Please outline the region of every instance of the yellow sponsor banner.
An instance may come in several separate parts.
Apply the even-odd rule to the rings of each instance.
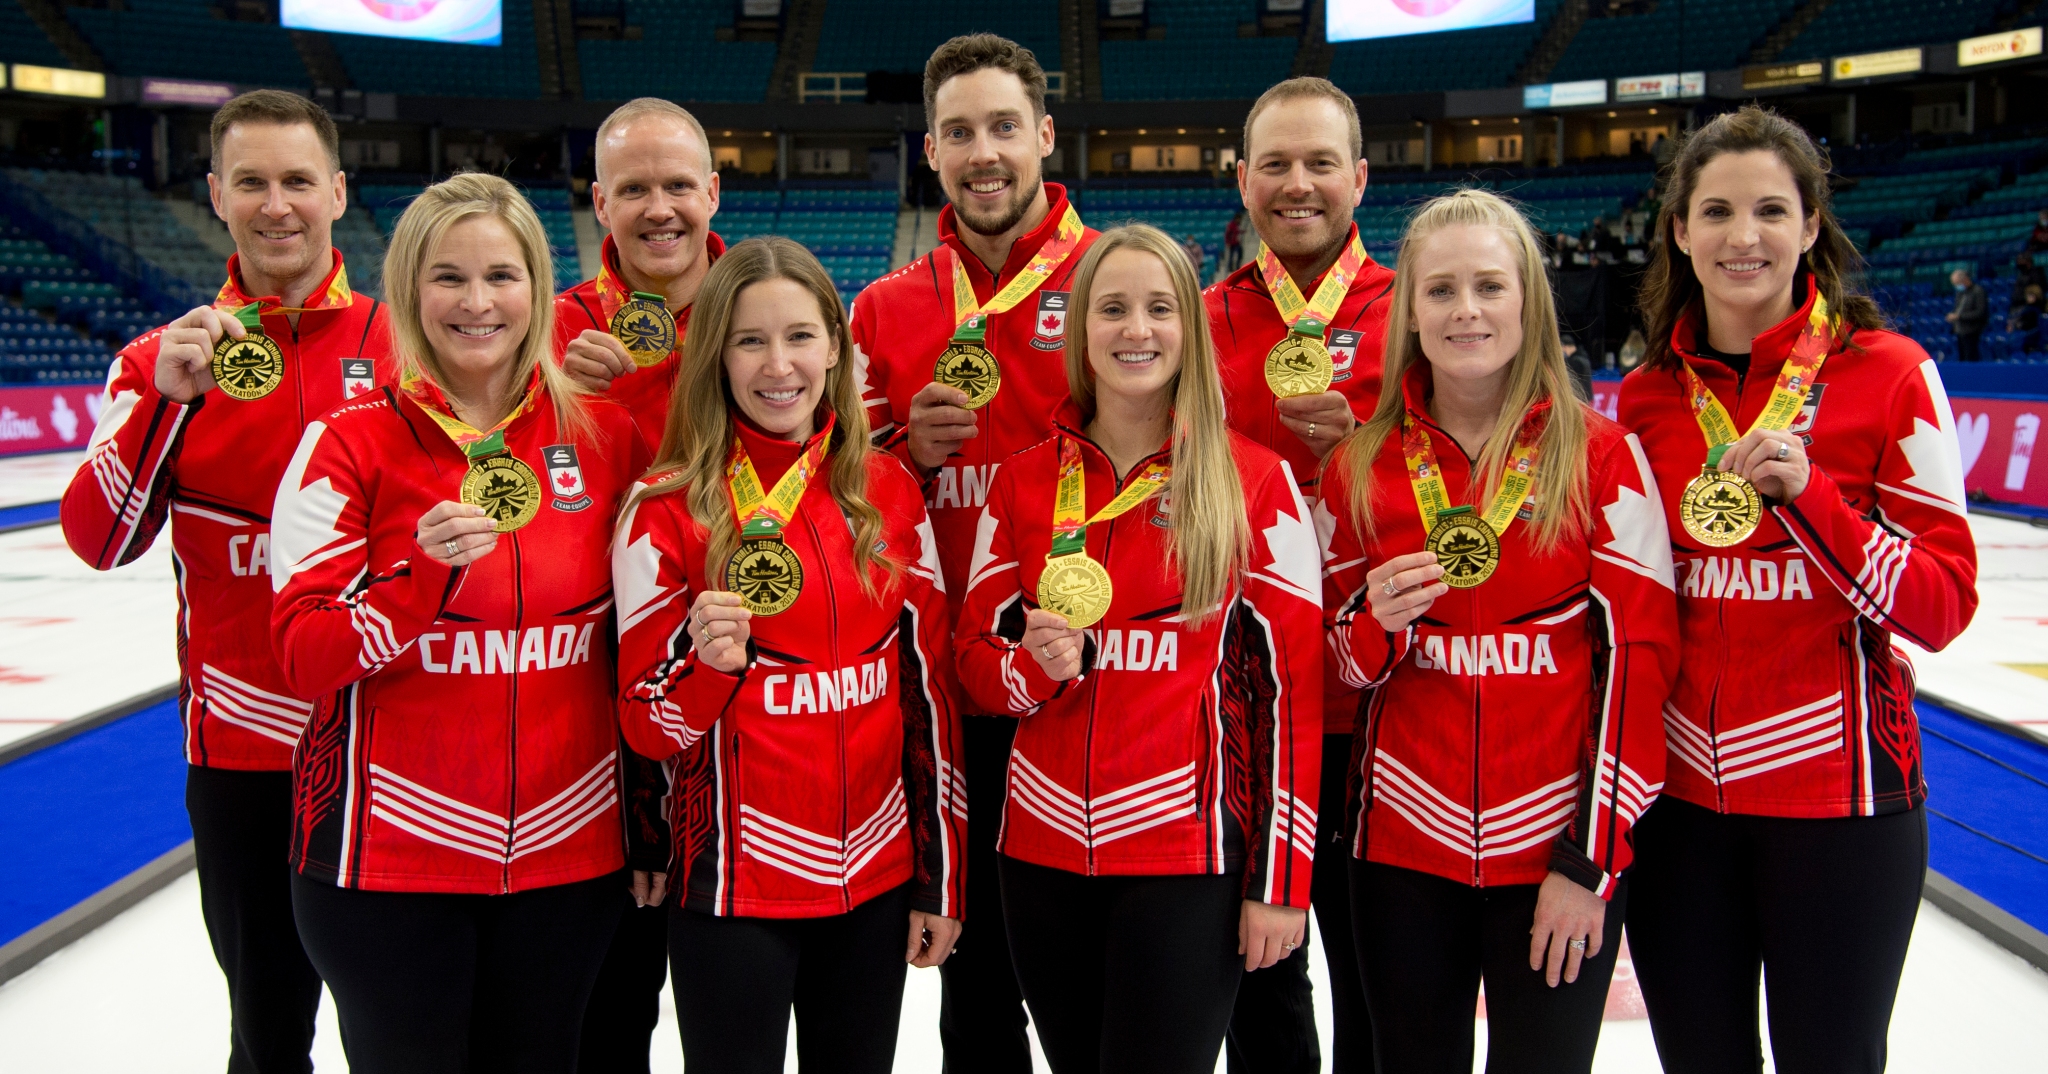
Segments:
[[[1742,69],[1742,85],[1745,90],[1752,90],[1813,84],[1823,81],[1826,75],[1826,66],[1822,61],[1815,60],[1746,67]]]
[[[12,88],[18,91],[87,98],[100,99],[106,97],[106,79],[104,73],[53,68],[24,64],[12,64]]]
[[[1960,40],[1957,46],[1957,66],[1965,67],[2035,56],[2043,53],[2043,28],[2037,26]]]
[[[1919,72],[1923,67],[1923,52],[1919,47],[1836,57],[1831,62],[1832,78],[1837,81]]]

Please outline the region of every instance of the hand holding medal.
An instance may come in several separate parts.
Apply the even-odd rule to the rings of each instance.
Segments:
[[[234,333],[247,331],[230,311],[210,306],[201,306],[189,311],[165,327],[159,336],[153,379],[157,392],[177,404],[188,404],[216,386],[211,370],[216,343],[233,339]]]
[[[245,330],[239,339],[225,332],[214,346],[210,366],[210,374],[222,392],[243,402],[261,399],[276,389],[282,381],[284,369],[283,354],[276,342],[268,337],[261,325],[258,303],[250,303],[233,312],[233,317]]]
[[[1001,369],[986,340],[990,318],[1013,308],[1038,290],[1077,249],[1085,231],[1076,210],[1069,204],[1054,237],[1044,243],[1032,260],[986,303],[978,303],[971,279],[957,250],[942,245],[933,257],[950,263],[955,326],[954,335],[935,363],[933,382],[959,389],[966,395],[965,409],[976,410],[993,400],[1001,388]]]
[[[648,368],[664,362],[675,349],[677,340],[676,323],[662,295],[634,291],[629,300],[621,304],[609,323],[611,334],[618,339],[637,367]]]
[[[1047,677],[1055,681],[1066,681],[1079,675],[1084,640],[1082,630],[1069,626],[1064,616],[1042,609],[1030,609],[1026,611],[1025,632],[1019,645],[1028,651]]]
[[[424,555],[451,567],[462,567],[483,558],[496,549],[498,541],[496,523],[482,508],[453,501],[443,501],[436,504],[420,517],[416,524],[416,544]]]
[[[1366,576],[1366,595],[1371,613],[1382,628],[1390,633],[1400,632],[1429,609],[1437,599],[1449,592],[1450,587],[1441,581],[1444,571],[1435,552],[1423,551],[1394,557],[1371,569]]]
[[[709,591],[698,594],[686,622],[692,645],[700,660],[721,673],[736,674],[746,666],[752,612],[743,606],[743,597],[733,592]]]

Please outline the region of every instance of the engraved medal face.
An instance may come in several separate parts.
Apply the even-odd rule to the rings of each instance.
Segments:
[[[462,503],[481,507],[494,522],[496,533],[512,532],[531,522],[538,512],[542,498],[542,486],[534,471],[525,463],[509,455],[496,455],[473,462],[463,478],[459,498]]]
[[[745,608],[756,616],[771,616],[787,610],[795,603],[802,589],[804,578],[801,562],[792,550],[780,539],[743,541],[729,559],[725,571],[725,589],[741,596]]]
[[[1270,389],[1279,398],[1320,394],[1329,390],[1334,374],[1332,358],[1322,341],[1291,333],[1270,350],[1265,363],[1265,377]]]
[[[259,330],[250,330],[243,339],[237,340],[224,336],[215,346],[210,368],[217,385],[225,393],[244,402],[264,398],[281,384],[284,368],[283,355],[277,343]]]
[[[1761,520],[1762,508],[1759,494],[1752,484],[1735,473],[1708,468],[1691,480],[1683,491],[1680,501],[1680,520],[1686,532],[1705,545],[1718,548],[1740,544],[1754,532]]]
[[[1041,607],[1066,617],[1069,628],[1082,629],[1098,623],[1110,608],[1113,595],[1113,584],[1106,568],[1083,552],[1048,558],[1037,587],[1037,598]]]
[[[1500,549],[1497,535],[1485,520],[1470,513],[1441,516],[1426,538],[1426,549],[1435,555],[1444,571],[1441,581],[1454,588],[1472,588],[1487,580],[1499,565]]]
[[[934,377],[935,382],[958,388],[968,395],[967,409],[978,409],[993,399],[1001,387],[1001,373],[992,353],[986,347],[972,343],[955,342],[948,345],[936,363]]]
[[[618,339],[639,368],[647,368],[659,364],[674,351],[676,344],[676,325],[673,317],[664,304],[636,298],[623,303],[611,321],[610,332]]]

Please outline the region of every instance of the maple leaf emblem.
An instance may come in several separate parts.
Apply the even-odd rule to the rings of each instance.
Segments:
[[[574,475],[567,472],[562,472],[557,479],[557,483],[565,490],[575,488],[578,483]]]
[[[1048,314],[1041,323],[1043,328],[1046,333],[1052,333],[1060,330],[1062,323],[1061,318],[1056,314]]]

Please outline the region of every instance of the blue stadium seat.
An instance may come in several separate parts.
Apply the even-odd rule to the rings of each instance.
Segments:
[[[735,6],[730,0],[628,0],[624,5],[626,25],[641,28],[641,40],[585,40],[577,42],[585,99],[619,101],[648,94],[678,101],[758,101],[764,99],[777,48],[773,42],[718,42],[714,35],[717,28],[732,25]]]

